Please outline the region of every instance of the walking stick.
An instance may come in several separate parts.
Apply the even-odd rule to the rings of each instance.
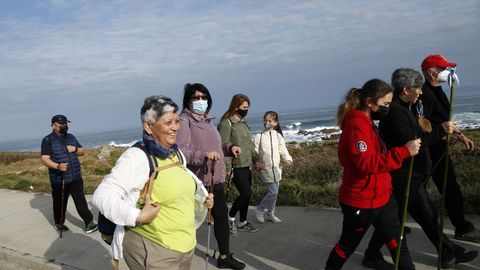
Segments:
[[[414,161],[414,157],[412,156],[410,161],[408,177],[407,178],[407,183],[405,192],[404,197],[403,209],[402,216],[401,227],[398,246],[397,248],[395,260],[394,270],[398,270],[399,264],[400,252],[403,239],[407,212],[408,205],[409,195],[411,180],[413,169]]]
[[[443,241],[444,218],[445,210],[445,195],[448,176],[449,156],[448,157],[449,147],[449,141],[450,137],[447,132],[446,139],[446,146],[444,158],[445,158],[445,163],[444,176],[442,186],[442,192],[440,218],[439,240],[438,247],[437,269],[440,270],[441,268]],[[453,106],[454,94],[454,83],[457,82],[458,84],[458,78],[455,72],[455,68],[449,68],[450,72],[448,78],[448,82],[450,85],[450,89],[449,116],[448,121],[451,121],[452,117]]]
[[[211,213],[211,209],[212,208],[208,209],[207,221],[208,223],[207,240],[206,259],[206,269],[208,269],[208,265],[209,253],[210,242],[211,226],[212,222],[211,217],[212,219]],[[212,193],[213,185],[214,169],[215,165],[215,161],[213,160],[211,160],[210,172],[211,172],[210,178],[209,193],[210,194]],[[208,172],[208,160],[205,165],[205,174],[209,173]]]
[[[231,182],[233,178],[234,174],[234,166],[236,162],[236,158],[233,158],[232,163],[232,167],[230,175],[227,181],[227,189],[225,197],[226,201],[227,203],[228,201],[228,195],[230,191]]]
[[[62,171],[60,172],[61,180],[61,201],[60,218],[60,226],[61,224],[60,231],[60,238],[64,237],[63,236],[63,232],[64,216],[64,185],[65,187],[64,178],[64,172]]]

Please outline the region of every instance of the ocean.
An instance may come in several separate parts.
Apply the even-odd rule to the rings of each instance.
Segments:
[[[300,109],[282,112],[278,111],[280,122],[286,142],[297,142],[320,141],[325,139],[332,135],[341,133],[339,129],[335,124],[336,107],[325,107],[321,108]],[[121,146],[126,147],[131,145],[142,137],[140,127],[84,134],[80,133],[75,133],[75,135],[82,145],[89,148],[105,145]],[[480,128],[480,91],[470,91],[455,97],[453,120],[457,122],[457,126],[461,129],[467,129]],[[6,142],[0,142],[0,151],[40,151],[40,146],[41,138]],[[253,134],[260,132],[263,128],[263,113],[252,113],[246,117]],[[216,122],[218,124],[219,117]]]

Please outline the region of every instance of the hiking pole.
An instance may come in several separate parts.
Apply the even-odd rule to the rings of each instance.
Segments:
[[[445,165],[443,181],[442,186],[442,191],[440,219],[439,241],[438,246],[437,269],[440,270],[441,268],[443,241],[444,218],[445,212],[445,195],[448,176],[449,156],[448,154],[449,150],[449,141],[450,137],[447,132],[446,138],[445,157],[444,155],[445,161]],[[450,73],[448,77],[448,82],[450,86],[450,95],[449,110],[449,114],[448,121],[451,121],[452,117],[454,96],[454,83],[457,82],[458,84],[458,78],[455,72],[455,68],[449,68]]]
[[[209,252],[210,242],[211,226],[212,222],[211,218],[211,208],[208,209],[207,221],[208,225],[207,237],[207,241],[206,260],[206,269],[208,269],[208,264]],[[214,160],[211,160],[210,172],[211,172],[210,178],[209,193],[210,194],[212,193],[213,185],[214,169],[215,165]],[[205,174],[209,173],[208,172],[208,165],[207,167],[208,162],[207,160],[205,167]]]
[[[61,183],[61,201],[60,218],[60,238],[64,237],[63,236],[64,215],[64,189],[65,185],[64,180],[64,172],[62,171],[60,171]]]
[[[405,225],[407,212],[409,196],[410,187],[413,169],[414,161],[414,156],[412,156],[410,162],[409,167],[409,171],[407,179],[406,190],[405,190],[403,207],[402,216],[401,226],[399,238],[399,241],[396,253],[395,261],[394,270],[398,270],[399,265],[402,241],[403,241]]]
[[[227,189],[225,197],[226,201],[227,203],[228,201],[228,195],[230,191],[231,182],[233,178],[234,174],[234,166],[236,163],[236,158],[233,158],[232,163],[232,167],[230,175],[227,181]]]

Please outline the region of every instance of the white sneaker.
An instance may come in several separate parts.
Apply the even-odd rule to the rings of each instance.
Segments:
[[[269,214],[267,213],[266,217],[265,215],[265,220],[268,220],[274,223],[279,223],[283,221],[280,219],[272,213],[273,214]]]
[[[255,210],[256,217],[258,222],[260,223],[264,223],[265,221],[264,215],[264,211],[262,211],[257,208]]]

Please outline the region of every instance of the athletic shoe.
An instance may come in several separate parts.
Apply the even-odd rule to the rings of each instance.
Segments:
[[[262,211],[257,208],[255,210],[256,217],[258,222],[260,223],[264,223],[265,221],[264,215],[264,211]]]
[[[463,234],[461,233],[457,233],[457,230],[455,233],[454,239],[472,242],[479,243],[480,243],[480,230],[479,230],[475,228],[471,228],[473,229]]]
[[[367,258],[365,255],[362,261],[362,265],[368,268],[370,268],[380,270],[393,270],[394,268],[394,264],[391,263],[386,261],[383,257],[383,256],[380,258]]]
[[[69,228],[63,224],[55,224],[55,228],[56,230],[64,232],[69,230]]]
[[[253,226],[251,223],[247,222],[246,224],[242,226],[238,226],[238,231],[247,232],[251,232],[253,233],[258,231],[259,229]]]
[[[228,220],[230,221],[228,221],[229,229],[230,234],[235,235],[237,234],[237,229],[235,225],[235,221],[234,220],[232,221]]]
[[[220,256],[218,257],[217,262],[217,268],[221,268],[238,269],[243,269],[245,268],[245,264],[233,258],[233,253],[230,253],[225,259],[221,259]]]
[[[88,234],[93,232],[97,230],[98,230],[98,228],[97,224],[96,224],[92,221],[94,220],[90,221],[88,225],[86,225],[84,231]]]
[[[271,215],[267,213],[266,217],[265,215],[265,220],[268,220],[274,223],[279,223],[283,221],[280,219],[273,213]]]

